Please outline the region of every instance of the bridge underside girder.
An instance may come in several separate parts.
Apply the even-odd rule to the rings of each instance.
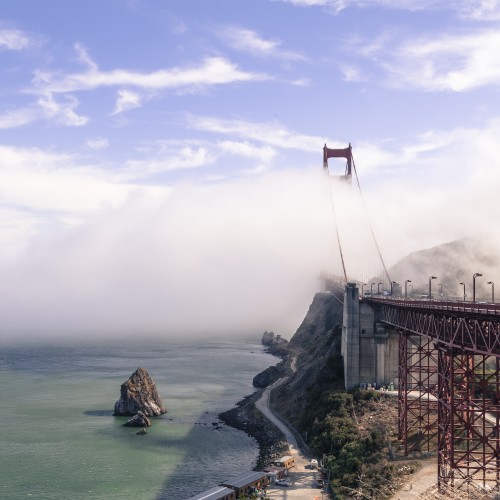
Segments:
[[[429,452],[437,446],[438,454],[438,482],[441,488],[467,486],[473,483],[498,489],[500,485],[500,359],[476,354],[450,347],[428,336],[420,336],[399,329],[399,437],[402,441],[406,454],[417,452]]]
[[[500,356],[500,317],[496,316],[489,317],[470,314],[461,314],[456,312],[443,310],[407,309],[400,307],[394,307],[388,304],[382,304],[380,308],[380,320],[410,333],[430,337],[451,348],[455,348],[475,354],[482,354],[488,356]]]

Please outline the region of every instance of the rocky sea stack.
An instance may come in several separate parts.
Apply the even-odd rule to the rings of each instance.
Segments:
[[[121,385],[120,393],[120,399],[115,403],[114,416],[134,416],[141,412],[147,417],[157,416],[166,413],[167,411],[162,402],[155,384],[146,369],[139,367],[126,382]]]

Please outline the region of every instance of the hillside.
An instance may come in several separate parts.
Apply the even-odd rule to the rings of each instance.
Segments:
[[[383,397],[372,391],[352,391],[347,393],[344,389],[343,364],[340,353],[343,305],[332,293],[316,293],[305,318],[290,342],[290,347],[297,355],[297,371],[289,380],[272,392],[272,407],[300,437],[312,456],[323,458],[330,473],[331,485],[336,498],[345,498],[349,490],[362,492],[364,486],[360,486],[359,477],[363,476],[363,483],[378,492],[369,498],[387,498],[401,485],[401,476],[414,470],[414,466],[405,468],[389,461],[389,456],[397,453],[396,427],[397,421],[397,399]]]
[[[369,488],[369,498],[389,498],[401,484],[405,477],[420,465],[414,461],[404,461],[400,444],[397,438],[397,400],[371,391],[356,390],[348,392],[344,391],[343,362],[340,354],[341,342],[343,304],[333,293],[316,293],[303,321],[289,342],[288,350],[296,356],[296,374],[287,368],[288,357],[284,356],[280,368],[282,374],[291,374],[290,379],[272,392],[271,406],[295,431],[315,456],[324,458],[332,479],[331,484],[336,498],[348,498],[354,492],[360,497],[367,497],[362,488]],[[442,283],[443,295],[449,297],[461,297],[464,289],[457,283],[465,281],[467,294],[471,294],[472,276],[476,271],[484,274],[476,283],[476,299],[491,298],[491,288],[486,281],[494,281],[500,267],[500,258],[493,245],[480,245],[477,240],[464,239],[409,254],[389,270],[392,279],[402,284],[407,279],[412,279],[414,293],[427,293],[429,276],[434,275],[439,278],[433,282],[433,294],[440,293]]]
[[[408,279],[412,280],[414,294],[428,294],[428,280],[431,275],[437,276],[432,285],[432,291],[436,294],[441,292],[440,284],[442,284],[443,295],[449,297],[463,297],[463,288],[460,282],[466,282],[466,294],[471,297],[472,291],[472,275],[477,272],[483,274],[482,278],[476,280],[476,295],[478,299],[490,300],[491,294],[491,287],[486,282],[500,280],[500,254],[494,244],[484,241],[469,238],[455,241],[412,253],[402,259],[388,270],[392,280],[402,284]]]
[[[340,354],[342,323],[343,305],[335,296],[329,293],[317,293],[314,298],[302,323],[290,341],[289,348],[297,353],[297,372],[289,381],[273,393],[272,406],[291,423],[297,428],[307,400],[304,395],[315,391],[316,386],[328,383],[332,388],[343,389],[343,367]]]

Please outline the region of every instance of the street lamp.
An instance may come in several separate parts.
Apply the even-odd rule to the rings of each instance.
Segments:
[[[393,296],[393,285],[397,284],[397,282],[395,281],[391,281],[391,296]]]
[[[494,297],[494,283],[493,281],[489,281],[488,283],[487,281],[487,284],[491,284],[492,286],[492,303],[494,303],[495,302]]]
[[[429,287],[428,298],[431,299],[432,299],[432,297],[431,284],[433,279],[437,279],[437,277],[435,276],[430,276],[429,279]]]
[[[360,295],[364,296],[364,287],[368,284],[364,283],[362,285],[362,294]]]
[[[405,280],[405,300],[407,297],[407,287],[408,283],[411,283],[411,280],[407,280],[409,279]]]
[[[372,282],[370,285],[370,291],[372,295],[373,293],[373,287],[375,283]]]
[[[377,294],[380,294],[380,285],[384,284],[382,283],[384,282],[379,282],[377,286]]]
[[[481,277],[483,275],[480,273],[474,273],[473,276],[473,301],[474,303],[476,299],[475,288],[475,282],[477,277]]]
[[[463,300],[465,303],[466,297],[465,286],[465,282],[461,282],[458,284],[463,285]]]

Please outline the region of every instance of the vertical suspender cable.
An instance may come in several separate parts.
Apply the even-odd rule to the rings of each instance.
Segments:
[[[348,281],[347,276],[345,264],[343,254],[340,237],[338,225],[337,221],[335,208],[334,201],[330,184],[330,180],[329,171],[327,170],[328,187],[331,204],[336,232],[338,246],[341,259],[342,267],[345,281],[346,285]]]
[[[367,209],[363,196],[354,160],[354,157],[352,157],[352,162],[354,170],[359,191],[365,213],[368,223],[374,242],[386,276],[388,280],[389,284],[391,284],[391,280],[384,261],[377,241],[375,235],[371,222]]]

